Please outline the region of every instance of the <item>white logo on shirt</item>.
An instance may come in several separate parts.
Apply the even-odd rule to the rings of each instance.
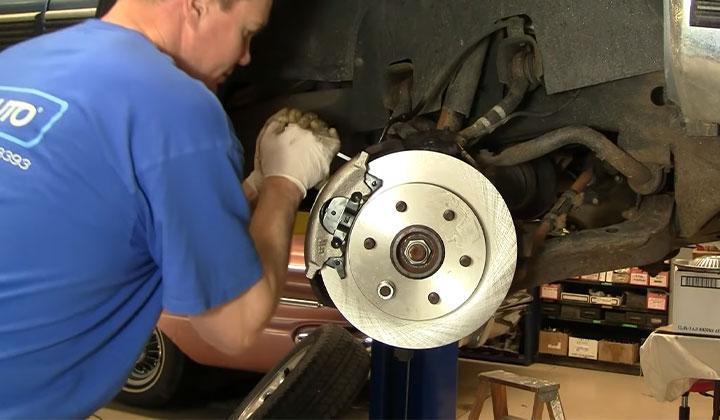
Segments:
[[[38,109],[33,105],[26,102],[15,100],[7,100],[0,97],[0,123],[4,123],[9,122],[13,126],[19,128],[28,125],[35,117],[38,113]]]
[[[68,102],[47,93],[35,89],[9,86],[0,86],[0,139],[8,141],[27,149],[33,148],[42,142],[46,135],[63,116],[69,107]]]

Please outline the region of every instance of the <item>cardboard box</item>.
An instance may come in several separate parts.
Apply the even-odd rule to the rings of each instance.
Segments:
[[[560,284],[547,284],[541,286],[541,290],[540,295],[541,299],[552,300],[560,300],[560,294],[562,289]]]
[[[589,303],[589,300],[590,296],[586,294],[582,294],[572,293],[562,292],[561,295],[561,300],[566,301],[574,302]]]
[[[668,304],[668,298],[667,294],[660,292],[656,292],[648,291],[647,296],[647,309],[666,311]]]
[[[647,304],[647,298],[646,294],[642,293],[642,289],[637,291],[623,291],[624,304],[627,308],[636,309],[642,309],[646,308]]]
[[[580,307],[580,319],[596,320],[600,320],[602,315],[602,310],[598,307]]]
[[[613,270],[612,274],[608,280],[610,282],[615,283],[628,284],[630,281],[630,268],[625,268],[621,269]]]
[[[564,319],[573,320],[577,320],[581,319],[581,307],[573,305],[560,305],[560,317]]]
[[[569,335],[561,332],[547,331],[540,331],[538,350],[539,353],[567,356],[568,352],[568,341]]]
[[[606,272],[599,273],[598,276],[598,280],[604,283],[608,283],[612,282],[612,276],[613,272],[611,271],[604,271]]]
[[[669,283],[669,272],[661,272],[656,276],[649,276],[649,286],[656,287],[667,288]]]
[[[625,312],[617,311],[612,311],[608,310],[603,312],[605,317],[604,320],[606,321],[618,323],[622,323],[626,322],[626,314]]]
[[[621,306],[622,302],[622,297],[606,296],[590,296],[590,303],[599,305],[612,306]]]
[[[647,316],[645,313],[635,312],[626,312],[626,322],[640,326],[646,325],[647,321]]]
[[[598,273],[594,273],[592,274],[582,275],[578,277],[578,278],[582,280],[595,281],[600,281],[600,274]]]
[[[639,285],[648,285],[649,280],[649,276],[647,272],[638,268],[630,268],[630,284]]]
[[[599,307],[569,305],[561,305],[560,314],[560,318],[568,320],[581,320],[585,319],[590,320],[595,320],[600,319],[601,315],[601,308]]]
[[[720,250],[717,246],[711,245],[698,245],[693,248],[692,257],[693,259],[704,256],[711,256],[720,255]]]
[[[627,364],[631,365],[637,363],[639,360],[639,347],[637,343],[630,344],[626,343],[618,343],[604,340],[600,340],[598,347],[598,360],[616,363]]]
[[[604,272],[585,275],[583,275],[579,276],[579,279],[588,281],[597,282],[611,282],[612,276],[612,271],[608,271],[610,272]]]
[[[671,317],[670,322],[674,331],[691,334],[720,336],[720,284],[720,272],[716,270],[690,266],[688,261],[675,260],[672,267],[672,292],[670,296]]]
[[[646,317],[646,326],[654,329],[665,326],[669,323],[666,315],[658,314],[648,314]]]
[[[598,340],[586,339],[573,337],[569,337],[568,342],[568,356],[573,357],[586,359],[597,360],[598,356]]]
[[[553,317],[559,317],[560,315],[560,305],[556,304],[551,304],[543,303],[541,306],[541,310],[542,316]]]

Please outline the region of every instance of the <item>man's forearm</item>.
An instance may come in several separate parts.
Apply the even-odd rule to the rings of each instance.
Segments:
[[[271,177],[266,179],[257,200],[257,204],[250,223],[250,233],[253,239],[263,267],[264,280],[268,282],[275,296],[279,299],[286,277],[292,234],[296,212],[302,197],[301,193],[295,185],[283,178],[277,177]]]
[[[238,354],[247,349],[261,332],[276,310],[286,278],[292,232],[296,211],[302,196],[298,188],[292,183],[282,178],[270,177],[265,181],[261,192],[258,197],[257,207],[251,219],[250,231],[263,267],[263,275],[255,285],[231,302],[197,316],[190,317],[191,323],[203,339],[212,345],[228,354]]]
[[[264,171],[253,171],[243,183],[244,192],[253,210],[249,231],[262,264],[263,274],[259,281],[241,295],[226,304],[189,319],[202,338],[216,347],[230,354],[235,354],[248,348],[266,325],[274,313],[281,296],[285,282],[295,214],[306,190],[322,181],[328,175],[330,163],[339,148],[337,133],[332,130],[318,134],[293,124],[274,120],[259,137],[256,150],[265,160],[259,159],[255,164]]]

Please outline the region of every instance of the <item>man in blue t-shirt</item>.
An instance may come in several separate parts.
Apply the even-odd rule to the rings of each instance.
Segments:
[[[94,20],[17,45],[0,54],[0,375],[0,417],[86,417],[110,400],[122,386],[162,310],[187,316],[201,337],[226,353],[241,353],[263,329],[275,310],[285,280],[294,214],[307,189],[326,179],[330,162],[340,145],[335,132],[294,112],[279,113],[268,122],[258,140],[255,173],[243,184],[242,151],[220,103],[212,93],[237,64],[249,64],[249,41],[267,22],[272,0],[120,0],[102,21]]]

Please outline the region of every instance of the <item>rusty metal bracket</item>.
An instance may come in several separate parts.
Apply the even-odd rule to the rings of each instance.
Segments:
[[[675,201],[668,194],[645,197],[639,208],[635,218],[622,223],[602,228],[587,230],[547,240],[543,250],[533,259],[525,261],[522,269],[517,272],[511,290],[517,290],[532,287],[579,274],[586,274],[605,271],[630,266],[648,264],[664,259],[674,248],[672,218]]]

